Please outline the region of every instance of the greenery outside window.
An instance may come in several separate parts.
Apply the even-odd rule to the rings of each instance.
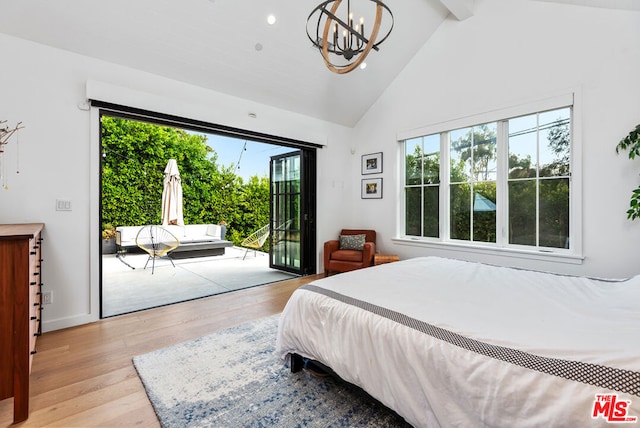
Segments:
[[[406,235],[439,238],[439,200],[440,178],[440,140],[438,135],[422,137],[406,141],[405,146],[406,171],[405,178],[405,194],[406,208],[405,213]]]
[[[570,129],[571,117],[569,107],[508,120],[509,173],[508,177],[509,235],[509,244],[515,244],[554,248],[569,248],[570,166]]]
[[[500,248],[516,248],[558,251],[571,250],[571,198],[572,107],[566,106],[474,125],[450,129],[404,140],[404,218],[403,231],[406,238],[440,242],[463,243]]]

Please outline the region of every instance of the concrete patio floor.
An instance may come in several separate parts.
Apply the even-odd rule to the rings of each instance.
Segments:
[[[153,275],[151,267],[152,261],[149,261],[147,268],[143,269],[148,258],[147,254],[127,254],[122,260],[131,265],[133,270],[114,255],[104,255],[102,269],[102,317],[107,317],[223,293],[296,277],[296,275],[269,268],[269,255],[265,253],[249,251],[244,261],[245,249],[237,247],[226,248],[225,255],[174,260],[175,269],[167,258],[156,259]]]

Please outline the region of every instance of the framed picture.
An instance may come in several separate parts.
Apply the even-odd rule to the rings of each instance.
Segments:
[[[382,199],[382,178],[374,178],[372,179],[362,179],[361,199]]]
[[[379,152],[377,153],[368,154],[362,156],[362,174],[364,175],[369,174],[382,173],[383,152]]]

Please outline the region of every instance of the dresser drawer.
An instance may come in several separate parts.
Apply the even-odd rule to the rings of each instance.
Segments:
[[[28,224],[0,225],[0,399],[13,397],[14,423],[24,421],[29,416],[29,376],[36,347],[36,341],[41,331],[41,284],[42,243],[41,234],[44,225],[40,223]]]

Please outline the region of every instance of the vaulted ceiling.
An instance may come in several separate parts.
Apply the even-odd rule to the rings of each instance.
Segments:
[[[449,14],[444,2],[437,0],[416,0],[386,1],[394,15],[395,27],[390,37],[380,47],[380,51],[369,54],[367,68],[344,75],[336,75],[327,69],[318,50],[313,47],[306,33],[306,20],[320,0],[188,0],[112,0],[104,3],[81,0],[41,0],[15,1],[3,0],[0,4],[0,32],[88,56],[97,58],[232,95],[349,126],[353,126]],[[273,26],[267,23],[268,14],[276,15],[277,21]],[[463,0],[448,0],[453,4],[463,4]],[[352,8],[363,1],[352,1]]]
[[[395,24],[392,34],[380,47],[380,52],[372,52],[367,59],[367,68],[342,75],[334,74],[327,69],[318,50],[313,47],[306,33],[306,20],[320,0],[188,0],[112,0],[108,2],[95,2],[83,0],[0,0],[0,32],[54,47],[152,73],[205,88],[352,127],[363,115],[445,19],[465,19],[473,15],[473,0],[390,0],[384,1],[393,12]],[[352,9],[363,3],[369,8],[368,1],[352,0]],[[271,13],[278,19],[274,25],[268,25],[267,18]],[[566,3],[578,0],[552,0]]]

